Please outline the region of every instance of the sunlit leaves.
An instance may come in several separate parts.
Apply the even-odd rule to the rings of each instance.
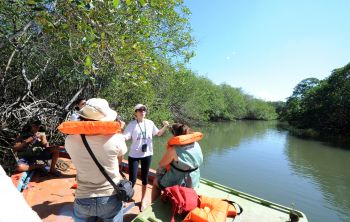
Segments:
[[[37,83],[46,87],[37,87],[34,93],[39,98],[55,93],[55,97],[50,97],[62,104],[67,103],[75,93],[84,88],[84,94],[91,96],[99,96],[107,98],[119,111],[130,119],[132,114],[129,109],[137,103],[146,103],[151,109],[150,117],[158,121],[165,117],[173,118],[179,120],[198,122],[210,120],[243,118],[244,114],[236,114],[237,107],[242,107],[241,94],[235,89],[231,89],[236,93],[226,93],[230,88],[225,91],[207,79],[196,75],[186,68],[186,63],[195,55],[192,48],[194,44],[189,23],[189,11],[180,0],[122,0],[95,1],[87,0],[67,0],[57,1],[53,8],[38,12],[33,8],[42,5],[39,0],[30,3],[36,5],[29,5],[22,2],[15,6],[0,4],[1,18],[6,18],[0,23],[1,32],[9,36],[14,35],[13,20],[19,30],[30,21],[34,21],[31,29],[21,37],[12,42],[18,44],[30,39],[27,46],[20,50],[20,56],[16,57],[11,67],[9,76],[15,76],[21,73],[21,64],[25,63],[28,68],[28,74],[34,75],[45,66],[47,60],[48,67]],[[6,50],[0,54],[1,60],[7,62],[16,44],[6,44]]]
[[[147,2],[145,1],[147,0],[139,0],[139,1],[141,5],[141,6],[145,6]]]
[[[117,8],[119,4],[119,0],[113,0],[113,5],[116,9]]]
[[[86,68],[91,68],[92,66],[92,60],[90,56],[86,56],[85,60],[85,64]]]

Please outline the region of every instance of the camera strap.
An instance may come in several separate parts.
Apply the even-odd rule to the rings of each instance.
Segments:
[[[81,137],[84,144],[87,150],[90,155],[101,172],[105,177],[111,184],[116,190],[119,190],[118,186],[117,186],[107,173],[101,164],[99,163],[91,149],[86,139],[86,138],[85,134],[81,134]]]
[[[147,136],[146,131],[146,127],[145,120],[143,120],[144,126],[144,131],[142,131],[142,129],[140,125],[138,120],[137,119],[137,123],[140,129],[142,136],[143,141],[146,141]]]

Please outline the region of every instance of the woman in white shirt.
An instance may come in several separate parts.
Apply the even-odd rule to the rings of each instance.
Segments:
[[[169,125],[168,121],[163,121],[163,126],[160,130],[155,126],[154,122],[150,120],[145,118],[147,111],[147,107],[142,104],[138,104],[134,107],[135,115],[136,119],[129,123],[124,131],[124,135],[126,140],[132,139],[132,143],[130,149],[128,158],[129,170],[129,180],[135,185],[136,181],[139,162],[141,162],[142,193],[141,200],[141,212],[147,207],[147,203],[143,200],[146,195],[148,179],[148,174],[150,166],[153,153],[153,146],[152,137],[156,135],[159,136],[163,135]]]

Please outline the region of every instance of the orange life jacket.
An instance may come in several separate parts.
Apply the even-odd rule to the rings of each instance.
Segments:
[[[178,145],[185,145],[193,143],[198,141],[202,139],[203,138],[203,134],[200,132],[192,132],[194,133],[186,134],[187,135],[174,136],[168,140],[167,146],[167,150],[168,149],[173,146]]]
[[[218,198],[214,198],[205,196],[200,196],[200,205],[189,213],[185,218],[183,221],[186,222],[225,222],[227,217],[232,217],[232,218],[242,213],[242,208],[238,205],[240,209],[240,211],[238,214],[234,205],[232,205],[232,202]]]
[[[121,127],[119,122],[115,121],[67,121],[62,123],[58,126],[58,130],[63,133],[66,134],[84,134],[88,135],[99,134],[112,134],[121,133]]]
[[[63,133],[66,134],[83,134],[87,135],[100,134],[112,134],[121,133],[121,127],[119,122],[115,121],[67,121],[62,123],[58,126],[58,130]],[[77,189],[77,183],[74,183],[71,188],[73,189]]]
[[[193,143],[198,141],[202,139],[203,138],[203,134],[200,132],[192,132],[194,133],[186,134],[187,135],[174,136],[168,140],[167,145],[167,149],[169,149],[173,146],[178,145],[185,145]],[[170,165],[168,165],[166,166],[167,172],[170,168]]]

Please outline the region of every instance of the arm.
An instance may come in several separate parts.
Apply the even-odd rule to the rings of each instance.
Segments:
[[[121,129],[123,130],[125,126],[125,122],[121,120],[119,121]]]
[[[38,138],[40,138],[42,146],[44,147],[48,147],[49,145],[48,140],[47,142],[46,134],[42,132],[38,132],[37,135]]]
[[[117,138],[116,138],[118,141],[116,148],[119,150],[118,153],[118,163],[121,164],[123,160],[124,156],[124,153],[125,155],[127,151],[127,147],[126,145],[124,136],[122,134],[118,134]]]
[[[33,143],[34,138],[32,137],[27,138],[22,140],[17,139],[17,140],[14,145],[14,147],[13,147],[15,151],[20,151],[27,147],[32,141]]]
[[[178,159],[175,148],[171,148],[166,151],[166,152],[163,156],[159,163],[160,168],[161,167],[165,167],[171,163],[171,162],[175,160],[176,162]]]
[[[40,138],[41,144],[44,147],[48,147],[49,144],[48,143],[45,133],[43,133],[37,132],[35,136],[31,136],[25,139],[21,140],[18,138],[13,148],[14,148],[15,151],[20,151],[27,147],[30,144],[37,140],[37,138]]]
[[[158,136],[162,136],[165,132],[167,128],[169,125],[168,121],[163,121],[163,126],[158,132],[156,135]]]
[[[132,127],[130,122],[126,127],[124,131],[123,132],[123,136],[125,140],[126,141],[130,139],[131,139],[132,135],[132,130],[133,132]]]

